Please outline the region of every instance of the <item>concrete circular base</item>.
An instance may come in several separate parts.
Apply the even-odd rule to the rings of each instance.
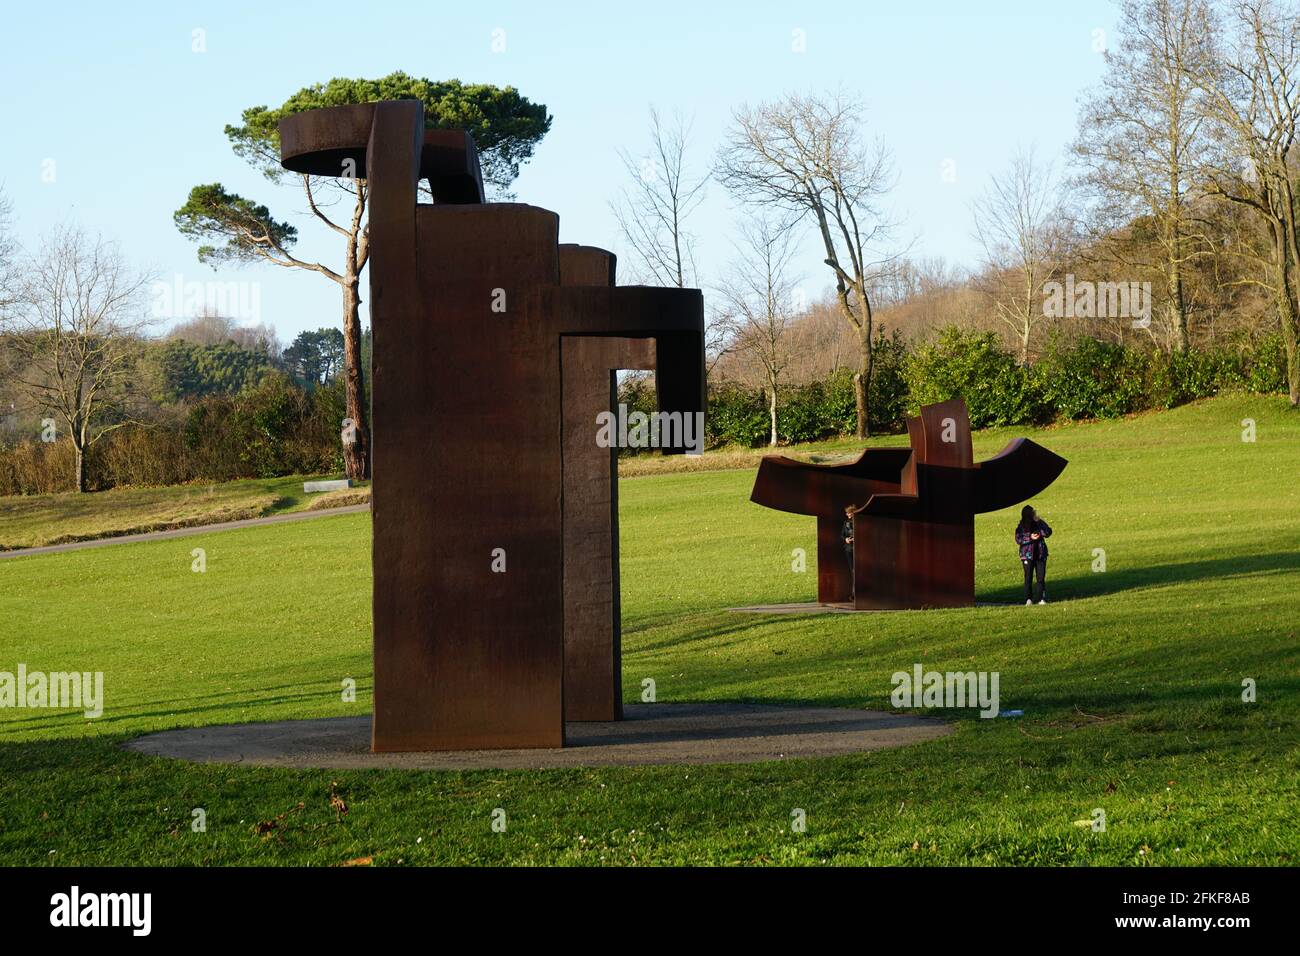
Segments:
[[[370,753],[370,716],[211,726],[158,732],[127,742],[125,748],[145,754],[199,762],[294,768],[443,770],[484,769],[514,769],[671,764],[724,764],[851,754],[906,745],[947,735],[952,728],[940,720],[873,711],[820,707],[783,707],[727,703],[626,705],[623,722],[568,722],[566,729],[568,744],[564,749],[541,749],[399,753]]]

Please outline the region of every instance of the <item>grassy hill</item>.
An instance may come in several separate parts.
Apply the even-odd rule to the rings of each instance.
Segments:
[[[1065,473],[1035,504],[1056,530],[1049,567],[1050,605],[854,615],[757,616],[726,611],[731,606],[813,599],[816,571],[792,572],[792,549],[815,555],[813,519],[767,511],[748,502],[753,470],[680,472],[624,479],[621,486],[625,698],[636,701],[643,677],[655,678],[659,701],[728,700],[889,707],[890,674],[912,668],[999,671],[1002,707],[1024,709],[1025,718],[981,720],[971,710],[946,712],[957,732],[937,742],[860,756],[739,766],[460,773],[303,771],[195,766],[125,753],[115,745],[142,732],[176,726],[366,713],[370,704],[368,516],[360,515],[0,562],[0,670],[103,670],[107,705],[100,720],[49,710],[0,710],[0,864],[336,864],[367,858],[376,865],[442,863],[1296,864],[1300,852],[1300,416],[1274,398],[1228,397],[1122,421],[1061,427],[1030,434],[1071,461]],[[1010,511],[977,518],[977,599],[996,604],[1021,600]],[[991,456],[1017,429],[976,435],[976,458]],[[207,810],[207,833],[191,832],[193,807]],[[807,811],[807,833],[790,832],[792,809]],[[351,806],[341,821],[328,804],[332,789]],[[358,681],[357,703],[340,701],[343,679]],[[505,834],[489,828],[494,807],[509,815]],[[207,572],[191,572],[193,548],[206,549]],[[1256,681],[1258,701],[1242,703],[1244,678]],[[1242,419],[1256,421],[1257,441],[1242,442]],[[1105,833],[1088,827],[1095,808],[1106,811]],[[1106,571],[1092,570],[1102,548]]]
[[[201,483],[162,487],[126,487],[90,494],[67,493],[0,497],[0,552],[73,542],[206,525],[353,503],[351,498],[342,501],[339,493],[308,495],[303,490],[304,481],[314,479],[301,475],[267,479],[249,479],[216,484]]]

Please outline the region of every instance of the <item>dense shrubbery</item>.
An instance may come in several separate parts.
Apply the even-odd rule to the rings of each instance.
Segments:
[[[1060,418],[1109,418],[1147,409],[1166,408],[1228,390],[1274,393],[1286,391],[1284,353],[1280,336],[1172,355],[1111,344],[1088,338],[1050,341],[1038,363],[1023,368],[993,335],[952,329],[909,351],[898,337],[879,338],[870,398],[872,432],[901,431],[906,414],[923,404],[965,397],[975,427],[1044,423]],[[176,370],[225,368],[240,389],[205,395],[165,409],[154,422],[113,432],[92,448],[88,461],[89,485],[93,491],[121,485],[155,485],[343,470],[339,433],[344,414],[343,384],[337,381],[308,390],[283,373],[254,362],[232,361],[217,348],[206,351],[175,348]],[[778,408],[778,433],[784,442],[813,441],[855,431],[853,371],[841,368],[822,381],[783,389]],[[70,443],[25,441],[0,449],[0,495],[58,492],[73,484],[73,455]],[[711,383],[706,438],[709,445],[737,444],[752,447],[767,443],[769,432],[768,406],[762,391],[733,382]],[[657,410],[653,376],[632,375],[620,385],[620,401],[647,414]]]
[[[195,399],[214,394],[233,394],[257,383],[273,370],[273,362],[268,354],[236,345],[233,341],[217,344],[198,344],[180,339],[166,341],[150,354],[158,369],[159,391],[157,398],[161,403],[175,403],[185,399]]]
[[[1244,343],[1171,355],[1084,338],[1050,341],[1040,361],[1024,368],[993,334],[948,328],[933,341],[908,351],[898,339],[880,339],[871,391],[871,425],[874,433],[901,430],[906,415],[920,406],[960,396],[966,401],[974,427],[1046,423],[1058,419],[1112,418],[1143,410],[1167,408],[1224,391],[1286,392],[1284,352],[1280,335],[1265,336],[1251,346]],[[839,369],[822,382],[784,388],[778,410],[778,433],[783,442],[800,442],[853,433],[855,424],[852,370]],[[760,391],[725,382],[710,389],[708,438],[711,445],[732,443],[755,447],[768,439],[767,407]]]
[[[291,473],[341,471],[343,467],[339,428],[345,416],[342,382],[337,382],[306,392],[279,374],[235,395],[217,396],[192,406],[182,429],[185,451],[203,477],[269,477]]]
[[[344,406],[343,385],[339,381],[306,392],[281,373],[270,372],[236,394],[211,395],[173,410],[155,422],[125,428],[109,434],[92,448],[88,458],[89,489],[96,490],[125,485],[162,485],[201,480],[218,481],[299,473],[316,474],[343,471],[340,431]],[[73,451],[69,441],[43,442],[25,441],[8,448],[0,447],[0,495],[49,493],[69,490],[73,485]]]
[[[782,389],[778,406],[778,434],[783,442],[813,441],[841,434],[852,434],[857,426],[853,370],[841,367],[822,381]],[[771,433],[767,399],[760,391],[729,381],[710,386],[707,438],[709,445],[736,444],[754,446],[766,443]],[[894,336],[877,338],[875,362],[869,398],[870,421],[873,431],[892,431],[902,426],[907,401],[907,386],[904,370],[907,352],[901,338]]]
[[[718,386],[710,389],[708,412],[706,416],[706,439],[710,445],[733,443],[750,446],[764,443],[770,434],[770,421],[768,408],[761,390],[747,388],[735,383],[722,383]],[[780,424],[778,409],[778,429]]]
[[[908,408],[913,412],[922,405],[943,401],[959,396],[965,398],[973,428],[1038,421],[1050,416],[1036,371],[1022,368],[1011,353],[1003,349],[993,333],[964,332],[956,328],[947,328],[935,342],[918,347],[907,359],[905,376],[908,390]]]

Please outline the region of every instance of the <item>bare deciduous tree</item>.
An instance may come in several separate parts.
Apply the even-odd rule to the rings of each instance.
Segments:
[[[1043,285],[1055,278],[1061,266],[1064,247],[1064,218],[1060,210],[1057,186],[1050,166],[1036,163],[1032,150],[1019,150],[1014,157],[1007,173],[994,177],[985,194],[972,207],[976,235],[985,253],[985,271],[979,282],[992,301],[998,318],[1012,331],[1018,343],[1022,365],[1028,363],[1032,331],[1043,319]]]
[[[12,232],[13,212],[12,203],[0,188],[0,320],[17,304],[19,299],[18,270],[19,246]]]
[[[1153,223],[1159,262],[1133,264],[1158,268],[1165,278],[1165,323],[1176,349],[1187,350],[1189,342],[1185,271],[1188,262],[1208,251],[1206,239],[1189,200],[1196,167],[1201,163],[1207,144],[1196,75],[1203,70],[1211,54],[1212,13],[1205,0],[1122,0],[1118,47],[1105,53],[1106,72],[1098,89],[1088,96],[1081,109],[1079,133],[1072,151],[1083,170],[1079,182],[1093,195],[1096,224],[1101,234],[1112,235],[1140,216],[1149,215]]]
[[[177,323],[167,332],[166,338],[170,340],[183,340],[199,345],[215,346],[231,342],[243,349],[260,352],[277,359],[283,349],[274,327],[263,322],[253,326],[241,326],[234,319],[204,307],[195,317]]]
[[[650,151],[638,159],[625,149],[618,153],[632,182],[611,206],[620,230],[634,257],[633,275],[648,283],[682,288],[695,285],[697,280],[694,256],[694,238],[687,228],[687,220],[703,200],[708,175],[692,175],[688,160],[691,124],[680,112],[665,122],[655,108],[650,108]]]
[[[854,376],[858,437],[869,435],[868,397],[873,368],[873,288],[899,256],[882,254],[879,247],[890,238],[892,225],[879,205],[893,184],[892,156],[880,139],[868,144],[862,134],[861,105],[839,93],[821,97],[790,94],[779,101],[738,109],[717,161],[717,176],[731,193],[745,202],[788,210],[800,218],[811,218],[835,281],[835,292],[841,315],[853,327],[858,343],[858,366]]]
[[[16,427],[16,393],[12,383],[14,375],[13,365],[15,358],[4,334],[7,319],[18,302],[18,262],[19,248],[12,231],[12,204],[0,188],[0,438]]]
[[[83,492],[87,489],[86,454],[104,435],[133,421],[134,371],[148,320],[141,299],[151,276],[131,269],[115,246],[99,237],[91,238],[75,227],[63,226],[52,232],[26,266],[21,303],[0,327],[7,335],[17,365],[16,384],[37,409],[51,416],[59,430],[66,430],[74,449],[76,491]]]
[[[742,240],[737,249],[738,256],[722,286],[724,321],[731,334],[732,351],[751,360],[762,379],[762,387],[767,396],[770,422],[770,446],[777,446],[779,389],[790,358],[789,330],[796,317],[793,287],[787,273],[793,251],[789,224],[760,216],[747,221],[741,228]]]
[[[1263,0],[1244,0],[1233,5],[1231,16],[1232,35],[1228,46],[1199,67],[1193,75],[1206,96],[1204,105],[1216,148],[1205,164],[1207,186],[1213,194],[1253,210],[1267,229],[1271,251],[1270,283],[1280,320],[1287,360],[1287,375],[1291,405],[1300,405],[1300,347],[1297,342],[1298,304],[1300,300],[1300,237],[1297,233],[1296,153],[1300,124],[1300,16],[1294,4]]]

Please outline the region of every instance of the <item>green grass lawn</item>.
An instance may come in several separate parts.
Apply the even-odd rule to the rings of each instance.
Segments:
[[[1228,397],[1126,421],[1061,427],[1033,436],[1072,463],[1036,504],[1055,529],[1048,575],[1053,604],[865,615],[752,616],[727,612],[728,606],[813,599],[816,571],[791,572],[791,549],[813,549],[813,519],[766,511],[748,502],[753,471],[705,471],[624,479],[621,489],[625,699],[638,700],[642,678],[655,678],[659,701],[741,700],[889,708],[890,674],[912,668],[999,671],[1002,707],[1024,709],[1024,719],[979,719],[973,711],[946,711],[957,732],[918,746],[857,756],[746,765],[505,772],[299,771],[185,764],[124,752],[116,745],[145,731],[191,725],[368,713],[370,702],[368,516],[362,515],[0,562],[0,670],[103,670],[107,709],[98,721],[64,711],[0,710],[0,864],[500,864],[1296,864],[1300,854],[1300,418],[1279,399]],[[977,518],[977,598],[988,603],[1020,601],[1011,511]],[[993,454],[1015,430],[976,436],[977,458]],[[1082,825],[1097,807],[1106,811],[1105,833]],[[207,832],[191,832],[191,808],[206,809]],[[193,547],[206,548],[207,573],[191,572]],[[344,678],[358,681],[356,704],[339,699]],[[1241,419],[1257,421],[1257,442],[1241,441]],[[807,832],[791,832],[791,810],[807,811]],[[1241,701],[1243,678],[1257,681],[1258,702]],[[507,832],[492,832],[491,812],[506,810]],[[341,819],[329,806],[332,790],[351,808]],[[1093,572],[1094,549],[1105,549],[1106,571]]]
[[[125,488],[86,494],[66,493],[47,495],[0,497],[0,551],[231,521],[303,510],[321,495],[308,495],[303,491],[304,475],[280,478],[243,480],[219,484],[197,484],[152,488]]]

